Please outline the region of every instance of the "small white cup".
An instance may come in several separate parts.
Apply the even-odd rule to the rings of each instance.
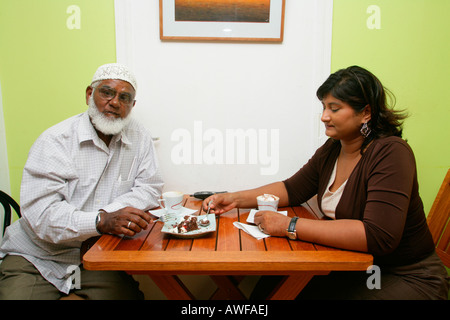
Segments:
[[[269,194],[265,194],[257,197],[258,210],[270,211],[274,211],[277,212],[278,207],[279,197]]]
[[[174,213],[181,209],[182,207],[184,194],[182,192],[174,191],[170,191],[162,194],[162,199],[158,199],[158,201],[161,207],[165,208],[166,213]]]

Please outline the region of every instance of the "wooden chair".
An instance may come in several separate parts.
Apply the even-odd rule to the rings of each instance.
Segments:
[[[5,213],[4,217],[4,221],[3,234],[8,226],[10,225],[11,221],[11,208],[15,211],[19,218],[21,217],[21,213],[19,204],[10,196],[6,193],[0,190],[0,203],[3,205]],[[59,299],[62,300],[84,300],[84,299],[72,293],[66,297]]]
[[[19,204],[9,195],[6,193],[0,190],[0,202],[3,206],[4,210],[4,216],[3,235],[5,232],[7,227],[10,225],[12,216],[12,209],[14,210],[19,218],[21,217],[21,213]]]
[[[430,211],[428,215],[427,220],[436,248],[437,253],[445,265],[450,268],[450,169],[449,169],[437,195]]]

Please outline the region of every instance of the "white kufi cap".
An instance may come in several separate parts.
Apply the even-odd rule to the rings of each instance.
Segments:
[[[116,79],[125,81],[131,84],[136,91],[137,89],[137,84],[135,76],[127,66],[116,63],[109,63],[111,64],[106,64],[99,67],[93,76],[92,83],[96,81],[110,79]]]

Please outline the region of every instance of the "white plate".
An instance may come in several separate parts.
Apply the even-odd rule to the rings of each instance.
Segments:
[[[199,229],[191,231],[184,233],[178,233],[176,227],[177,223],[178,225],[183,219],[184,221],[184,216],[177,216],[174,220],[174,218],[168,220],[164,222],[164,225],[161,232],[180,238],[197,238],[203,236],[216,230],[216,221],[215,214],[208,214],[207,216],[203,215],[201,216],[197,216],[197,222]],[[200,220],[202,220],[206,217],[210,221],[209,225],[204,227],[199,224]]]
[[[254,221],[254,216],[256,212],[260,211],[261,210],[254,209],[253,208],[250,212],[248,217],[246,221],[247,221],[247,223],[255,224]],[[278,211],[277,213],[281,214],[285,216],[287,216],[287,211]]]

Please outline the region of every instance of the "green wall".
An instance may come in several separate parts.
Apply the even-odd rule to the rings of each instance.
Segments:
[[[70,116],[85,110],[84,90],[98,64],[116,61],[115,48],[114,0],[0,0],[0,81],[2,89],[12,195],[18,199],[22,171],[30,146],[41,132],[50,126]],[[450,11],[450,0],[334,0],[332,63],[332,71],[350,65],[357,64],[372,70],[396,96],[398,108],[407,108],[411,116],[406,122],[405,135],[416,154],[421,192],[427,213],[431,205],[450,163],[450,150],[448,146],[450,131],[447,127],[450,109],[445,95],[450,73],[449,20],[447,16]],[[372,16],[366,11],[371,4],[380,7],[381,29],[367,29],[366,21]],[[73,14],[65,12],[70,5],[77,5],[81,10],[81,29],[69,29],[66,24]]]
[[[101,64],[116,61],[115,42],[114,0],[38,0],[0,0],[0,83],[2,87],[2,93],[10,174],[11,192],[15,199],[19,199],[22,172],[30,147],[42,131],[64,119],[86,110],[84,93],[96,68]],[[80,9],[81,22],[78,29],[69,29],[66,23],[72,28],[74,11],[66,11],[72,5],[77,5]]]

